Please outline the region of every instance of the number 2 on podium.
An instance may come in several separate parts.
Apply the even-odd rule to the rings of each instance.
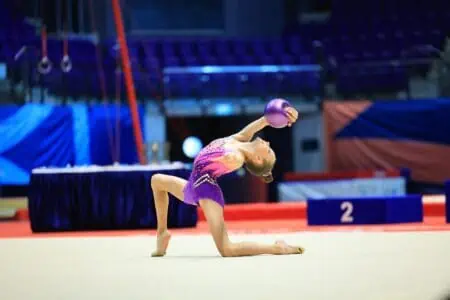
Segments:
[[[352,214],[353,210],[353,206],[351,202],[346,201],[341,203],[340,207],[343,212],[342,216],[341,217],[341,222],[344,223],[351,223],[353,222],[353,218]]]

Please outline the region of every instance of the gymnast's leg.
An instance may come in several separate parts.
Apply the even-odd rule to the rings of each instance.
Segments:
[[[210,230],[217,248],[222,257],[251,256],[265,254],[281,255],[282,254],[303,254],[304,248],[291,246],[282,241],[278,241],[273,244],[261,244],[249,242],[232,243],[229,239],[228,234],[226,230],[223,213],[223,208],[215,201],[204,199],[206,200],[200,200],[200,204],[207,220]]]
[[[157,217],[157,247],[156,251],[152,253],[152,256],[164,256],[171,237],[167,227],[168,209],[169,199],[168,192],[183,202],[184,199],[183,190],[187,182],[186,180],[174,176],[161,174],[154,174],[151,179],[151,184]]]

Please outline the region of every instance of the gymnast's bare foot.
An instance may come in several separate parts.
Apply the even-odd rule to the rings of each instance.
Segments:
[[[279,240],[275,242],[276,245],[280,247],[280,253],[278,253],[282,255],[293,254],[303,254],[305,251],[306,250],[302,247],[298,247],[289,245],[285,242],[281,240]]]
[[[166,230],[161,233],[158,233],[157,238],[157,249],[150,255],[153,257],[160,257],[165,255],[166,254],[166,250],[168,246],[171,236],[169,232]]]

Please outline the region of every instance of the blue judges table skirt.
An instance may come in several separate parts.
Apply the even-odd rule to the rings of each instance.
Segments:
[[[179,163],[160,167],[148,166],[123,166],[50,169],[37,169],[33,170],[30,181],[29,198],[29,210],[32,232],[91,230],[156,228],[157,223],[153,195],[151,190],[150,181],[153,174],[160,173],[177,176],[187,179],[191,170]],[[197,223],[197,208],[183,203],[170,196],[168,219],[168,226],[172,228],[195,227]]]

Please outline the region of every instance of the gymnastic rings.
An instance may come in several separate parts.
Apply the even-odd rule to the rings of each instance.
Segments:
[[[61,70],[65,73],[67,73],[71,71],[72,69],[72,63],[70,57],[68,55],[64,55],[61,61],[60,67],[61,65]]]
[[[49,73],[52,69],[52,64],[48,57],[47,56],[43,56],[41,60],[39,62],[37,67],[40,74],[45,75]]]
[[[52,64],[47,55],[47,35],[46,26],[43,26],[41,30],[41,39],[42,57],[37,66],[38,72],[43,75],[45,75],[49,73],[52,69]]]

